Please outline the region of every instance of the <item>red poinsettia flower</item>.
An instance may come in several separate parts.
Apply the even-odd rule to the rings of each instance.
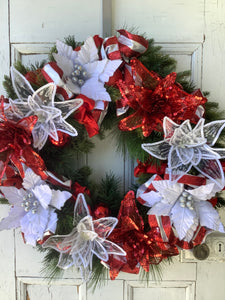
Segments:
[[[129,84],[125,81],[119,81],[118,86],[122,95],[122,102],[124,106],[127,105],[135,111],[134,113],[123,119],[119,123],[120,130],[125,131],[131,131],[138,128],[141,128],[144,136],[146,137],[150,135],[153,130],[158,131],[162,131],[162,126],[163,118],[166,116],[180,124],[183,120],[190,119],[191,122],[196,123],[198,119],[196,112],[199,105],[203,105],[207,100],[199,91],[192,94],[189,94],[182,89],[181,86],[175,83],[176,77],[176,73],[172,73],[162,79],[155,73],[149,71],[137,60],[132,60],[131,65],[135,79],[134,84]]]
[[[32,141],[31,133],[33,128],[37,121],[37,116],[31,116],[21,119],[18,121],[8,120],[4,113],[3,106],[0,118],[0,159],[3,163],[0,172],[0,181],[2,178],[6,171],[8,164],[11,163],[15,166],[21,177],[24,177],[23,163],[34,170],[38,174],[43,177],[45,177],[44,170],[46,169],[44,162],[40,156],[34,151],[31,145]]]

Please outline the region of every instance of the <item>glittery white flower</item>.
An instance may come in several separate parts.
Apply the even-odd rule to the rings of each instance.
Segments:
[[[54,101],[56,90],[55,84],[51,83],[45,85],[34,92],[30,84],[22,74],[12,67],[11,72],[12,80],[14,89],[19,99],[10,101],[11,108],[14,114],[19,118],[23,118],[32,115],[38,115],[38,120],[33,129],[32,132],[35,148],[42,149],[50,135],[54,140],[58,141],[58,135],[57,131],[62,131],[72,136],[76,136],[77,132],[75,128],[65,121],[66,118],[83,104],[83,100],[79,98],[63,102],[56,102]]]
[[[150,154],[162,160],[168,160],[168,167],[170,180],[178,180],[193,167],[199,171],[202,174],[216,183],[220,188],[224,188],[224,173],[219,159],[225,158],[225,149],[221,148],[211,148],[216,142],[221,132],[225,126],[225,120],[214,121],[204,125],[205,120],[202,117],[193,129],[192,128],[189,120],[184,121],[180,126],[167,117],[165,117],[163,122],[164,136],[164,140],[159,142],[154,143],[142,144],[142,148]]]
[[[47,231],[55,232],[57,221],[57,215],[55,212],[55,208],[59,210],[71,196],[71,193],[52,189],[42,180],[40,176],[36,175],[30,168],[25,171],[25,176],[23,182],[23,187],[25,188],[18,189],[12,186],[8,187],[4,186],[0,187],[1,191],[12,206],[8,217],[4,218],[0,223],[0,230],[21,227],[21,231],[23,232],[26,243],[36,246],[36,241],[43,238],[44,233]]]
[[[156,191],[141,194],[140,196],[144,201],[146,206],[151,207],[147,214],[159,216],[169,216],[172,224],[176,230],[180,240],[185,240],[189,242],[193,237],[195,231],[198,225],[200,225],[212,230],[224,232],[224,229],[217,211],[215,210],[210,202],[205,200],[212,198],[218,190],[218,187],[212,182],[193,189],[185,189],[183,184],[177,183],[171,184],[171,182],[167,180],[154,181],[153,179],[152,184]]]
[[[113,254],[125,256],[126,255],[125,251],[113,242],[106,240],[117,224],[118,220],[112,217],[107,217],[92,221],[93,220],[89,213],[89,211],[85,200],[83,194],[79,194],[77,198],[74,210],[74,224],[75,226],[71,233],[67,235],[61,235],[51,236],[43,245],[44,249],[49,247],[54,249],[60,253],[58,264],[59,268],[66,269],[73,265],[79,268],[83,279],[88,280],[91,274],[93,254],[94,254],[100,259],[105,262],[108,261],[109,254]]]
[[[106,58],[99,60],[98,49],[96,46],[93,38],[89,37],[81,47],[79,51],[74,51],[71,46],[69,46],[59,41],[56,42],[56,45],[58,53],[53,55],[59,68],[63,71],[63,77],[62,79],[66,85],[67,88],[74,94],[82,94],[96,101],[96,108],[104,110],[104,105],[103,101],[111,101],[110,95],[107,92],[103,84],[109,80],[109,79],[120,65],[122,61],[118,59],[119,60],[110,60]]]

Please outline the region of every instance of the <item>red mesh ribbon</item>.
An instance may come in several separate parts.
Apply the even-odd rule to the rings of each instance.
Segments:
[[[54,233],[50,231],[46,231],[44,234],[42,239],[37,240],[37,243],[40,245],[42,245],[48,238],[54,234]],[[22,234],[24,241],[25,244],[26,242],[26,241],[24,237],[24,236],[23,232]]]
[[[50,135],[49,138],[49,139],[52,144],[57,147],[63,147],[67,145],[70,141],[71,140],[71,136],[70,135],[66,133],[61,131],[57,131],[58,139],[58,140],[53,139]]]
[[[22,188],[22,179],[13,167],[8,165],[5,169],[5,172],[1,181],[1,185],[6,186],[13,186],[17,188],[18,189]],[[1,160],[0,162],[0,172],[2,171],[4,167],[4,164]]]
[[[93,110],[95,106],[95,101],[83,95],[79,95],[78,97],[82,99],[83,99],[84,102],[82,106],[75,112],[74,117],[80,124],[84,124],[85,127],[88,133],[89,137],[91,137],[99,133],[99,127],[93,114]]]
[[[196,186],[206,185],[206,178],[201,176],[198,176],[187,174],[183,175],[178,181],[178,183],[180,183],[191,186],[198,187]],[[169,180],[169,175],[167,172],[164,176],[164,180]]]
[[[163,216],[157,217],[154,215],[149,215],[148,218],[149,224],[152,230],[159,230],[161,233],[162,238],[163,236],[163,240],[167,241],[170,245],[174,245],[179,247],[183,249],[191,249],[195,246],[201,244],[204,238],[206,233],[206,229],[204,227],[198,226],[193,237],[191,241],[189,242],[183,240],[179,240],[179,239],[175,234],[172,226],[170,220],[169,216]]]
[[[108,260],[106,265],[110,268],[109,275],[110,273],[110,279],[112,280],[116,279],[120,271],[133,274],[138,274],[139,272],[139,268],[140,267],[136,266],[133,268],[130,267],[127,263],[126,257],[120,256],[114,257],[116,256],[109,255],[109,260]]]
[[[162,79],[155,73],[147,70],[137,59],[133,59],[130,64],[131,64],[133,75],[136,81],[128,85],[126,81],[119,81],[117,84],[120,90],[122,97],[122,102],[123,106],[127,105],[135,111],[134,113],[119,122],[119,128],[123,131],[131,131],[141,127],[144,136],[146,137],[150,135],[153,130],[158,131],[162,131],[162,122],[164,117],[167,116],[177,123],[180,123],[188,118],[192,123],[196,123],[198,118],[196,114],[197,107],[203,104],[208,100],[198,94],[187,94],[179,85],[175,83],[176,77],[176,73],[172,73]]]
[[[118,225],[110,235],[110,239],[114,242],[122,246],[122,248],[127,252],[126,259],[127,260],[119,259],[120,263],[119,265],[118,258],[111,257],[107,263],[110,268],[110,275],[113,280],[117,276],[119,271],[127,269],[131,272],[137,273],[137,265],[139,264],[143,267],[145,271],[149,271],[149,264],[157,264],[169,256],[178,254],[178,250],[173,244],[172,246],[164,242],[160,236],[160,232],[155,230],[145,232],[143,220],[138,211],[135,201],[134,191],[129,191],[122,201],[118,217]]]
[[[21,177],[24,177],[24,172],[22,164],[23,163],[32,169],[36,173],[42,177],[43,179],[46,178],[44,171],[46,168],[44,162],[40,156],[33,150],[31,146],[32,140],[31,133],[33,128],[37,121],[37,116],[30,116],[22,119],[17,122],[11,120],[7,120],[6,116],[4,115],[3,102],[1,108],[2,108],[0,124],[0,158],[3,163],[3,167],[0,173],[0,179],[2,179],[7,167],[10,162],[16,167]]]
[[[89,196],[90,198],[90,191],[87,187],[83,186],[82,186],[77,182],[75,182],[72,186],[72,190],[74,199],[76,200],[79,193],[85,194]]]
[[[164,174],[167,167],[167,163],[162,163],[161,161],[160,165],[157,165],[152,162],[151,163],[148,159],[146,162],[142,163],[141,161],[137,160],[138,164],[135,168],[134,171],[134,176],[137,177],[141,175],[142,174],[155,174],[155,173],[160,175]]]
[[[39,68],[33,71],[29,71],[25,76],[25,77],[30,83],[35,85],[38,86],[42,86],[47,83],[46,82],[46,81],[42,73],[42,69]]]
[[[109,215],[109,208],[104,204],[98,204],[95,208],[92,214],[94,218],[94,219],[98,219],[108,217]]]

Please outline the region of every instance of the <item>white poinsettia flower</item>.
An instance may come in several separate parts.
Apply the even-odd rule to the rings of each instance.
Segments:
[[[189,172],[192,167],[198,170],[202,174],[217,184],[220,188],[224,188],[224,173],[219,159],[225,158],[225,149],[221,148],[211,148],[216,142],[221,132],[225,126],[225,120],[214,121],[204,125],[205,119],[201,118],[194,128],[191,127],[190,120],[186,120],[180,126],[167,117],[165,117],[163,121],[164,136],[164,140],[159,142],[153,143],[142,144],[142,148],[151,155],[163,160],[168,160],[168,167],[170,180],[178,181],[184,174]]]
[[[109,217],[101,218],[97,220],[93,220],[89,213],[89,211],[83,194],[79,194],[77,198],[74,210],[74,228],[70,234],[66,235],[61,235],[51,236],[43,245],[44,248],[52,248],[59,252],[60,254],[58,265],[61,269],[66,269],[73,265],[80,269],[82,278],[87,281],[90,277],[92,269],[92,263],[93,255],[95,255],[101,260],[107,262],[110,254],[126,256],[126,252],[116,244],[106,239],[117,225],[118,220],[113,217]]]
[[[25,176],[23,182],[23,187],[25,188],[18,189],[12,186],[8,187],[2,185],[0,188],[5,197],[12,206],[8,217],[4,218],[0,223],[0,230],[20,227],[22,232],[23,232],[26,243],[35,246],[37,241],[42,239],[46,231],[55,232],[57,221],[57,214],[55,213],[55,209],[60,209],[68,199],[72,196],[70,192],[51,189],[42,179],[30,169],[25,170]]]
[[[194,189],[185,189],[183,184],[179,183],[172,183],[168,180],[151,181],[156,191],[152,191],[138,196],[144,200],[146,206],[151,207],[147,214],[159,216],[169,216],[172,224],[176,230],[180,240],[185,240],[189,242],[193,237],[195,231],[199,225],[217,231],[225,232],[223,226],[220,220],[219,214],[213,206],[208,200],[218,192],[218,188],[213,181]]]
[[[99,60],[98,49],[96,46],[93,38],[89,37],[81,47],[79,51],[74,51],[71,47],[60,41],[56,41],[56,45],[58,53],[53,55],[59,68],[63,71],[63,75],[62,79],[68,89],[74,94],[82,94],[96,101],[96,108],[104,110],[104,105],[103,101],[111,101],[110,95],[107,92],[104,85],[114,73],[118,68],[122,62],[122,60],[110,60],[106,58]]]
[[[62,131],[72,136],[76,136],[77,132],[75,128],[65,121],[65,119],[83,104],[83,100],[78,98],[64,102],[55,102],[54,100],[56,92],[56,87],[54,83],[50,83],[40,88],[36,91],[34,91],[30,84],[23,75],[19,73],[16,69],[12,67],[11,70],[12,81],[14,89],[19,99],[10,101],[11,108],[14,114],[19,118],[23,118],[31,115],[35,115],[39,118],[32,131],[34,148],[42,149],[50,135],[54,140],[58,141],[58,135],[57,131]]]

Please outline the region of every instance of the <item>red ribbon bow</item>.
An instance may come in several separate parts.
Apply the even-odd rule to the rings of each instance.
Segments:
[[[164,163],[160,162],[160,165],[155,164],[155,163],[148,160],[146,162],[142,163],[141,161],[137,160],[138,165],[135,167],[134,171],[134,175],[135,177],[139,177],[142,174],[157,174],[161,175],[164,174],[167,167],[167,163]]]
[[[148,273],[150,264],[156,264],[160,263],[162,259],[172,255],[176,255],[179,253],[176,246],[165,243],[160,236],[159,232],[155,230],[151,230],[145,233],[144,226],[144,222],[138,211],[135,201],[134,191],[129,191],[122,201],[118,217],[119,222],[117,226],[111,234],[110,239],[114,242],[122,246],[122,247],[127,253],[125,261],[117,258],[110,257],[110,259],[107,263],[110,268],[110,275],[111,279],[115,278],[121,270],[127,270],[130,272],[137,273],[137,267],[139,263]]]
[[[89,137],[91,137],[99,133],[99,127],[96,121],[93,110],[95,106],[95,101],[85,96],[80,94],[78,97],[82,99],[83,99],[84,102],[82,106],[75,112],[74,117],[80,124],[84,124],[85,127],[88,133]]]
[[[40,156],[33,150],[31,145],[32,141],[31,133],[33,128],[37,121],[37,116],[30,116],[22,119],[17,122],[7,119],[4,113],[3,101],[1,104],[0,137],[0,153],[3,166],[0,171],[0,180],[2,179],[9,163],[11,162],[17,169],[23,179],[24,175],[23,163],[32,169],[36,173],[42,177],[46,179],[46,175],[44,171],[46,168],[44,162]]]
[[[32,130],[34,124],[37,120],[37,116],[30,116],[22,119],[16,123],[12,121],[6,121],[0,124],[0,151],[2,154],[1,158],[4,164],[4,167],[0,174],[0,178],[2,178],[9,162],[13,163],[20,173],[21,177],[24,177],[24,172],[22,164],[23,163],[32,169],[38,174],[43,177],[46,177],[43,171],[45,168],[45,164],[41,157],[34,151],[30,145],[31,141],[30,133]]]

